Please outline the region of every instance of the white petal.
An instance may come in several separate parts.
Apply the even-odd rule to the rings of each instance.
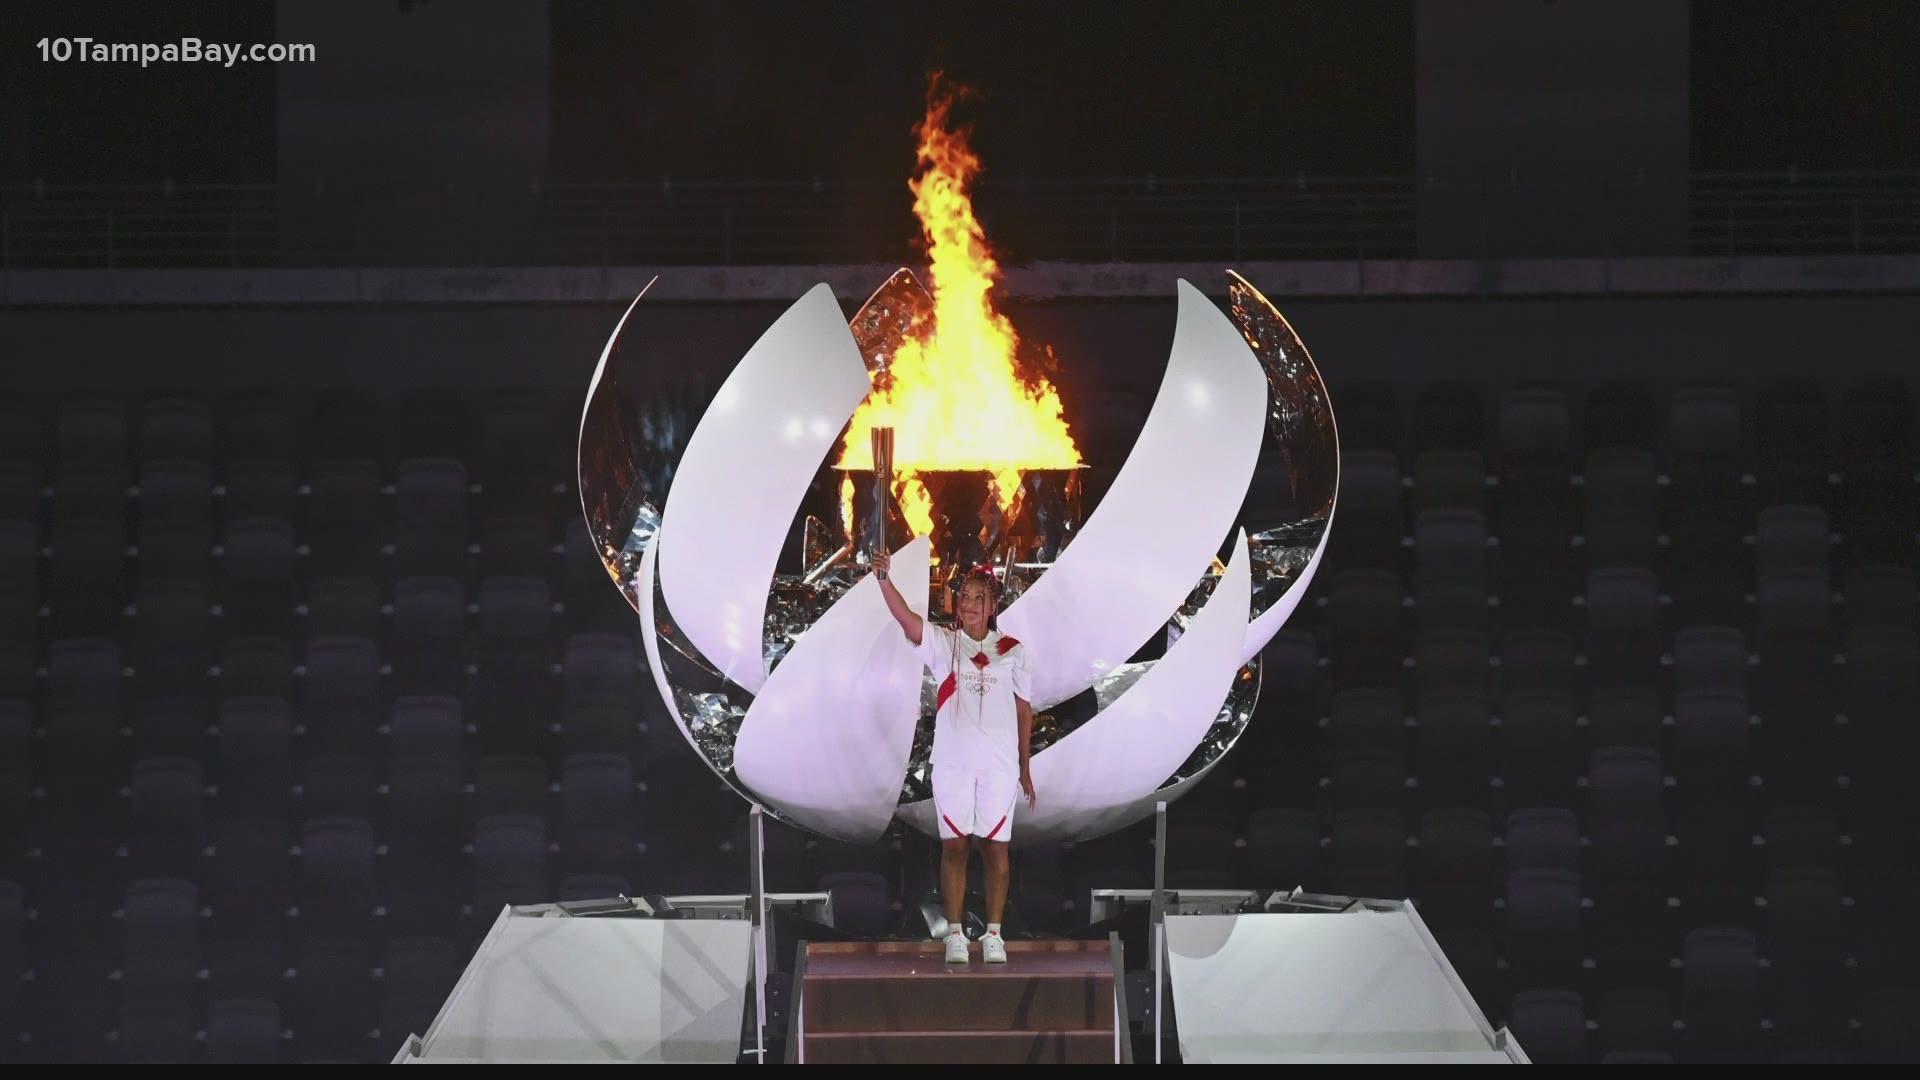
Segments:
[[[1264,371],[1234,324],[1193,286],[1179,282],[1178,319],[1167,369],[1152,409],[1127,460],[1093,514],[1058,559],[999,619],[1002,629],[1028,644],[1036,664],[1033,705],[1042,709],[1080,693],[1131,656],[1167,623],[1211,562],[1243,504],[1262,444],[1268,391]]]
[[[792,821],[822,834],[857,843],[878,840],[895,813],[920,711],[924,665],[887,609],[876,580],[870,575],[858,582],[805,632],[767,679],[743,720],[735,746],[734,767],[742,783]],[[910,608],[925,617],[928,595],[929,540],[919,537],[892,556],[893,576]]]
[[[763,637],[765,610],[778,552],[804,494],[842,427],[871,388],[867,370],[831,288],[821,283],[792,305],[748,351],[728,377],[690,437],[663,507],[658,571],[662,590],[684,636],[720,673],[747,690],[758,692],[766,678]]]

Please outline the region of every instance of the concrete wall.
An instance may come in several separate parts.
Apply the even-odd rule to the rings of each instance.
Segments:
[[[1419,0],[1416,4],[1416,166],[1423,183],[1417,211],[1421,257],[1489,257],[1657,255],[1686,252],[1689,147],[1689,4],[1682,0]]]
[[[548,4],[543,0],[461,0],[457,3],[398,3],[393,0],[276,0],[276,39],[316,45],[312,63],[279,65],[277,73],[278,180],[281,187],[283,240],[291,250],[442,251],[448,259],[481,258],[509,250],[531,226],[529,190],[544,177],[551,125]]]
[[[1812,375],[1839,383],[1871,371],[1905,371],[1912,360],[1911,329],[1920,319],[1920,294],[1627,296],[1300,296],[1276,288],[1275,299],[1306,341],[1334,389],[1358,379],[1382,378],[1412,386],[1442,378],[1470,379],[1492,387],[1529,379],[1555,380],[1576,387],[1625,376],[1664,385],[1709,377],[1753,384],[1788,375]],[[624,301],[602,298],[550,303],[376,303],[0,308],[0,353],[14,392],[55,394],[79,390],[218,389],[244,385],[365,386],[384,391],[422,386],[535,384],[582,390]],[[1062,362],[1059,380],[1070,403],[1109,388],[1149,395],[1158,384],[1173,331],[1174,301],[1171,288],[1155,296],[1011,301],[1008,308],[1024,336],[1053,344]],[[728,302],[649,299],[637,315],[633,331],[671,339],[685,363],[663,377],[719,377],[784,308],[787,298]],[[850,311],[867,292],[842,294]]]

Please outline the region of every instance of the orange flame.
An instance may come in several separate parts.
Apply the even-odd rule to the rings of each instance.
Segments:
[[[890,363],[888,385],[877,385],[853,416],[838,467],[871,469],[870,429],[881,425],[895,428],[894,455],[903,513],[916,536],[932,534],[931,503],[916,474],[935,471],[989,471],[1002,509],[1010,511],[1024,469],[1073,469],[1083,463],[1064,420],[1057,390],[1043,377],[1023,380],[1015,362],[1019,339],[1010,321],[994,307],[991,293],[1001,272],[971,205],[970,187],[983,166],[968,144],[969,129],[950,123],[954,96],[937,74],[930,82],[926,115],[914,130],[919,139],[917,175],[908,182],[929,255],[932,320],[914,326]],[[843,502],[850,503],[851,487],[843,484]]]
[[[933,506],[931,497],[921,480],[914,476],[895,484],[895,496],[904,517],[913,529],[915,536],[929,535],[932,530],[932,520]]]

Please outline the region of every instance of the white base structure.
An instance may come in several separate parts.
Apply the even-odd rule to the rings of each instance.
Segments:
[[[1506,1031],[1493,1029],[1411,906],[1401,901],[1355,901],[1333,910],[1227,915],[1168,915],[1165,920],[1169,972],[1181,1057],[1187,1063],[1528,1063],[1524,1052]]]
[[[1258,895],[1237,889],[1171,893],[1164,922],[1165,964],[1181,1058],[1185,1063],[1528,1063],[1525,1053],[1508,1032],[1490,1025],[1412,907],[1404,902],[1276,895],[1259,914],[1174,914],[1243,909]],[[394,1063],[734,1063],[743,1054],[743,1023],[755,991],[752,901],[741,896],[667,898],[679,918],[639,918],[660,904],[623,898],[583,905],[543,905],[504,909],[426,1034],[408,1037]],[[831,927],[831,904],[827,894],[769,894],[767,900]],[[1131,890],[1097,893],[1098,914],[1115,915],[1121,906],[1151,902],[1151,893]]]
[[[743,921],[521,917],[507,911],[496,924],[426,1035],[408,1041],[397,1061],[439,1063],[736,1062],[740,1051],[742,1017],[749,985],[751,926]]]
[[[747,896],[673,896],[664,902],[681,918],[639,918],[651,909],[647,901],[619,899],[583,904],[504,908],[427,1032],[407,1037],[394,1063],[735,1063],[741,1054],[743,1021],[755,983],[753,967],[755,925]],[[769,894],[767,901],[832,926],[830,897],[818,894]]]

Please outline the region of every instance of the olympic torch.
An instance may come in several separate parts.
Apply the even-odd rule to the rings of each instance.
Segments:
[[[893,473],[894,430],[890,427],[876,427],[870,430],[873,471],[873,485],[867,557],[870,566],[874,551],[886,548]]]

